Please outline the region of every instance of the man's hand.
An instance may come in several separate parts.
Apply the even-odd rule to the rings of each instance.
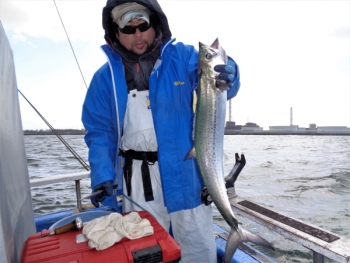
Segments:
[[[111,181],[107,181],[96,186],[93,190],[93,192],[95,192],[99,190],[103,190],[102,192],[94,196],[91,196],[90,199],[93,205],[97,208],[99,207],[99,202],[101,202],[105,200],[106,196],[111,196],[113,193],[113,181],[109,180]]]
[[[229,59],[227,65],[221,64],[223,65],[216,65],[214,68],[215,71],[220,73],[216,78],[221,81],[225,81],[229,89],[230,88],[233,86],[233,81],[235,77],[236,73],[236,65],[234,61],[230,60]]]

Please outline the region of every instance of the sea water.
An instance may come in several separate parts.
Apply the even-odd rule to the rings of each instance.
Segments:
[[[345,237],[350,238],[350,136],[313,136],[227,135],[224,140],[225,160],[225,171],[227,175],[235,163],[235,153],[244,154],[247,162],[235,185],[237,195],[290,216]],[[27,135],[25,141],[30,178],[35,179],[60,174],[81,172],[85,169],[80,164],[59,140],[56,136],[48,135]],[[299,263],[307,263],[312,262],[312,252],[300,245],[274,232],[238,215],[235,215],[243,227],[262,236],[274,244],[276,251],[271,251],[259,248],[271,257],[282,263],[294,262]],[[32,196],[35,215],[65,209],[76,207],[75,184],[70,182],[32,188]],[[86,161],[88,152],[82,135],[67,135],[63,137],[76,152]],[[228,226],[214,206],[214,222],[229,231]],[[89,179],[83,179],[81,183],[82,196],[91,192]],[[335,262],[326,258],[324,262]]]

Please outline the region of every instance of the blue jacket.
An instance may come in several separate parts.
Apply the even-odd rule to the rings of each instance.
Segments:
[[[175,44],[173,39],[161,45],[161,54],[149,78],[149,90],[151,107],[158,147],[158,160],[163,189],[164,201],[169,213],[181,210],[194,208],[201,204],[200,192],[204,185],[198,167],[196,159],[185,159],[188,153],[193,146],[192,133],[194,115],[192,110],[193,98],[193,93],[196,87],[198,76],[197,72],[198,54],[194,47],[185,45],[180,42]],[[115,180],[117,175],[120,195],[122,190],[123,170],[123,159],[118,154],[119,144],[122,131],[127,102],[128,92],[121,56],[105,44],[102,48],[108,59],[108,63],[102,66],[94,75],[87,93],[83,107],[82,120],[87,131],[85,141],[89,148],[89,160],[91,168],[91,184],[92,188],[99,184],[108,180]],[[228,100],[237,94],[240,84],[238,66],[234,85],[228,92]],[[108,204],[114,206],[113,202]]]

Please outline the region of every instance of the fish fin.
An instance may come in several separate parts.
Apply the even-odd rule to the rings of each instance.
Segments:
[[[228,58],[226,52],[222,47],[219,42],[219,40],[217,37],[213,43],[212,43],[210,47],[218,50],[218,52],[225,63],[226,64],[227,64]]]
[[[275,250],[275,249],[272,244],[265,239],[260,236],[257,235],[245,229],[241,228],[241,230],[244,236],[245,236],[245,240],[243,241],[248,241],[257,245],[259,245],[270,249]]]
[[[213,43],[212,43],[210,47],[213,48],[218,49],[220,45],[219,43],[219,39],[217,38],[216,38]]]
[[[216,79],[215,86],[216,88],[222,92],[223,92],[229,89],[229,88],[226,82],[221,80]]]
[[[225,250],[224,258],[223,262],[228,263],[230,262],[240,243],[245,242],[249,242],[253,243],[257,245],[263,246],[270,249],[275,250],[271,243],[266,240],[263,238],[243,228],[239,227],[238,230],[232,227],[228,237]]]
[[[228,263],[232,261],[231,260],[239,245],[241,241],[241,236],[239,232],[236,229],[232,228],[231,228],[227,241],[225,249],[225,252],[223,261],[224,263]]]
[[[188,154],[186,158],[186,160],[193,158],[196,158],[196,152],[194,147],[193,147]]]

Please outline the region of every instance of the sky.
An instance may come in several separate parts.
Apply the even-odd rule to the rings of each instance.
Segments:
[[[308,128],[310,123],[319,126],[350,126],[350,1],[303,0],[255,1],[250,0],[212,1],[186,0],[158,0],[168,19],[172,35],[177,41],[197,47],[199,42],[210,45],[217,37],[228,55],[232,57],[240,67],[241,87],[239,93],[231,102],[231,121],[235,121],[237,125],[243,125],[247,122],[253,122],[268,131],[269,126],[290,125],[291,107],[293,111],[293,124]],[[99,47],[105,43],[102,25],[102,10],[106,0],[42,0],[34,1],[0,0],[0,19],[10,43],[14,56],[18,88],[55,129],[82,129],[81,114],[82,106],[88,86],[95,71],[107,61]],[[24,99],[20,98],[23,129],[35,130],[49,128]],[[55,2],[64,23],[63,27],[56,9]],[[64,26],[70,39],[74,55],[64,30]],[[80,70],[75,60],[74,53],[79,62]]]

